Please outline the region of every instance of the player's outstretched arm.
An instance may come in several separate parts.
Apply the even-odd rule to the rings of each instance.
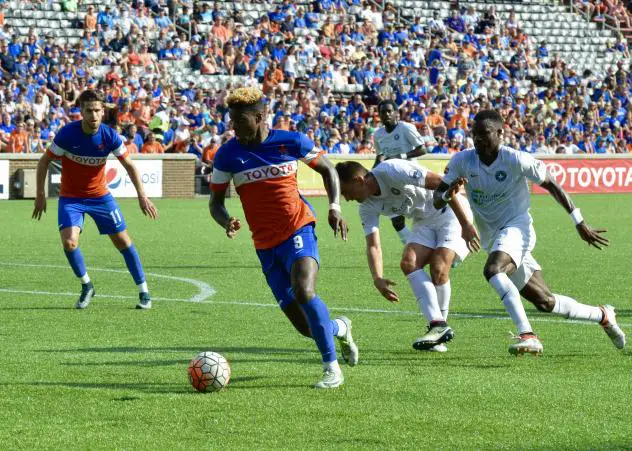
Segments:
[[[366,251],[369,268],[374,282],[374,285],[384,298],[391,302],[395,303],[399,302],[398,294],[390,287],[395,285],[394,281],[384,278],[383,273],[383,263],[382,254],[379,231],[375,231],[366,236]]]
[[[449,185],[442,181],[440,183],[434,194],[434,206],[438,209],[444,208],[447,204],[452,208],[462,228],[462,236],[468,248],[472,252],[477,252],[481,250],[480,237],[476,228],[470,221],[465,212],[456,194],[459,192],[460,188],[466,184],[467,180],[463,178],[459,178]],[[428,189],[433,189],[428,187]]]
[[[152,219],[156,219],[158,216],[158,212],[152,201],[146,196],[141,180],[140,176],[136,167],[129,155],[119,158],[120,163],[124,167],[136,189],[140,208],[144,215],[148,216]]]
[[[602,234],[608,231],[605,229],[594,229],[585,222],[578,207],[577,209],[570,197],[550,174],[547,173],[546,179],[540,186],[548,191],[563,208],[570,214],[572,219],[581,238],[589,244],[601,250],[603,246],[609,246],[609,240]]]
[[[218,190],[212,192],[209,202],[209,211],[214,220],[225,230],[228,237],[232,239],[236,235],[237,231],[241,228],[241,224],[240,220],[230,216],[225,206],[225,190]]]
[[[329,200],[329,212],[328,221],[333,230],[336,237],[339,231],[344,242],[347,240],[348,228],[346,221],[341,217],[340,198],[340,184],[338,175],[334,167],[331,163],[325,156],[321,155],[311,167],[322,176],[324,184]]]
[[[449,185],[442,180],[436,188],[428,186],[425,188],[431,189],[435,189],[433,197],[433,204],[436,209],[441,209],[445,207],[449,202],[459,191],[461,187],[467,184],[467,179],[460,177],[456,179]]]
[[[52,159],[47,153],[44,153],[38,163],[36,175],[36,197],[34,203],[34,209],[31,217],[40,221],[42,214],[46,212],[46,204],[45,185],[49,164]]]

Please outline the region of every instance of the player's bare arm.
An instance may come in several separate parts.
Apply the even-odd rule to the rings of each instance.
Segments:
[[[384,298],[393,303],[399,302],[398,294],[390,287],[396,285],[394,281],[384,278],[383,271],[383,263],[382,254],[379,231],[374,231],[374,232],[366,236],[366,251],[369,268],[376,288]]]
[[[465,178],[459,178],[449,185],[442,181],[436,189],[434,195],[434,205],[436,209],[443,208],[448,205],[452,208],[462,228],[462,236],[468,248],[472,252],[477,252],[481,250],[480,237],[476,228],[470,221],[467,216],[456,195],[467,182]]]
[[[48,172],[49,164],[52,159],[48,154],[44,153],[38,163],[36,175],[36,197],[34,203],[34,208],[32,218],[40,221],[42,214],[46,212],[46,202],[45,189],[46,177]]]
[[[420,145],[411,151],[406,153],[406,159],[412,159],[421,156],[425,155],[427,153],[425,145]]]
[[[124,167],[136,189],[140,208],[144,215],[148,216],[152,219],[156,219],[158,216],[158,212],[152,201],[146,196],[138,171],[135,165],[129,155],[127,155],[119,159],[120,163]]]
[[[555,199],[572,217],[576,224],[576,228],[581,238],[589,244],[600,250],[605,246],[609,246],[609,240],[602,234],[608,231],[605,229],[594,229],[585,222],[579,209],[575,207],[574,203],[570,197],[550,174],[547,174],[546,180],[540,186],[548,191]]]
[[[234,217],[230,216],[225,206],[225,197],[226,193],[225,190],[217,190],[212,193],[209,202],[209,210],[212,217],[226,232],[227,236],[232,239],[237,233],[241,226],[240,220]]]
[[[340,206],[340,183],[338,175],[334,167],[328,159],[321,155],[311,167],[322,176],[324,184],[329,200],[329,210],[328,221],[336,237],[339,231],[344,242],[347,240],[348,228],[346,221],[342,218]]]

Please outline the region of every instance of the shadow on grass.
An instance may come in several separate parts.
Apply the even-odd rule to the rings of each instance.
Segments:
[[[161,352],[178,352],[199,353],[209,346],[203,345],[199,346],[173,347],[104,347],[82,348],[52,349],[40,349],[36,352],[69,353],[138,353]],[[249,347],[226,346],[213,346],[213,351],[221,354],[226,353],[278,354],[302,354],[316,352],[313,349],[299,348]]]
[[[7,383],[0,383],[3,386],[55,387],[59,388],[109,390],[127,390],[138,393],[159,394],[175,394],[179,393],[188,394],[197,394],[188,383],[125,383],[71,382],[35,381],[33,382]],[[232,378],[229,385],[230,389],[237,389],[271,387],[294,387],[294,385],[288,385],[284,384],[278,385],[271,384],[259,385],[253,385],[248,383],[264,378],[260,376],[247,376]],[[112,399],[118,401],[132,401],[140,398],[133,396],[125,396]]]

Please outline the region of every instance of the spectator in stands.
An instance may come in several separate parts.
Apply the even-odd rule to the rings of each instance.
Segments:
[[[157,140],[153,133],[149,133],[147,138],[147,142],[142,146],[141,152],[145,154],[160,154],[165,153],[165,149],[163,145]]]

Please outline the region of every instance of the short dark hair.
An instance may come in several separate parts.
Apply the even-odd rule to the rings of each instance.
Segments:
[[[336,164],[335,168],[338,174],[341,183],[346,183],[350,182],[353,178],[359,175],[364,176],[368,171],[363,165],[358,162],[354,161],[347,161]]]
[[[388,99],[386,100],[382,100],[378,105],[377,109],[378,113],[380,112],[382,108],[388,105],[391,105],[396,112],[398,109],[397,104],[392,100]]]
[[[496,110],[492,109],[483,110],[476,114],[474,118],[474,122],[481,122],[487,120],[494,122],[502,126],[505,123],[500,113]]]
[[[103,103],[104,101],[103,96],[97,91],[88,89],[82,92],[78,98],[77,102],[80,106],[87,102],[98,102]]]

